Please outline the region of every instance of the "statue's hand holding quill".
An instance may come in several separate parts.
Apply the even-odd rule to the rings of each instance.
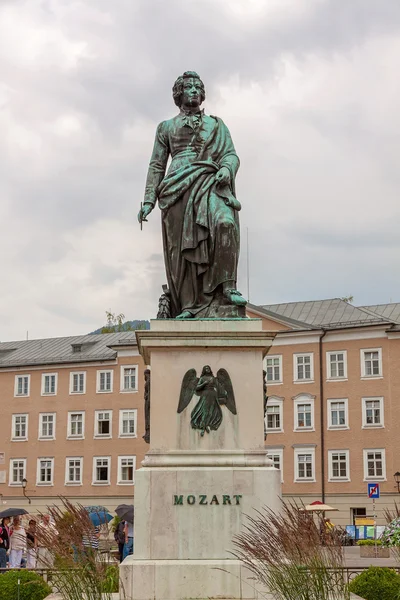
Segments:
[[[147,217],[153,209],[153,208],[152,204],[148,203],[141,203],[141,207],[139,212],[138,215],[138,220],[140,224],[141,229],[142,231],[142,226],[143,222],[147,222]]]

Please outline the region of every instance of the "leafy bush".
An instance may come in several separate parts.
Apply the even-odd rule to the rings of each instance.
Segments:
[[[400,575],[397,574],[396,571],[387,567],[371,567],[353,579],[350,584],[350,591],[355,594],[366,600],[394,600],[400,597]]]
[[[400,546],[400,518],[397,518],[387,525],[381,537],[383,546],[393,547]]]
[[[376,541],[372,539],[364,539],[366,540],[361,540],[357,541],[357,545],[360,546],[375,546],[375,544],[378,546],[382,546],[382,543],[380,539],[376,540]]]
[[[12,570],[0,575],[0,600],[11,600],[18,597],[21,600],[42,600],[48,596],[52,591],[50,587],[45,582],[42,577],[33,572],[24,570],[18,571]],[[20,584],[19,597],[18,595],[18,580],[20,580]]]
[[[105,593],[117,593],[119,590],[119,570],[118,566],[114,565],[110,565],[106,568],[105,577],[102,586],[102,591]]]

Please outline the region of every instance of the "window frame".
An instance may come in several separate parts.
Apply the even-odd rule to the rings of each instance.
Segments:
[[[98,409],[94,411],[94,439],[111,439],[112,437],[113,412],[113,410],[111,409]],[[98,415],[101,413],[108,413],[110,414],[109,423],[110,423],[109,428],[109,433],[107,434],[100,434],[98,431],[98,426],[99,422]]]
[[[327,421],[328,419],[327,428],[329,430],[344,430],[350,428],[349,421],[348,398],[328,398],[327,401]],[[331,405],[340,402],[344,402],[345,406],[345,425],[338,424],[340,425],[334,425],[332,422],[332,410]]]
[[[267,450],[267,458],[270,458],[275,455],[275,456],[279,456],[280,460],[280,473],[281,475],[280,480],[282,484],[284,482],[283,471],[283,448],[274,448],[268,447]]]
[[[67,456],[65,460],[65,485],[68,486],[82,486],[83,484],[83,457],[81,456]],[[71,460],[79,460],[80,462],[80,481],[69,481],[68,477],[69,473],[69,461]]]
[[[315,397],[307,394],[301,394],[294,398],[294,404],[293,408],[294,414],[294,432],[306,432],[315,431]],[[302,405],[305,404],[311,404],[311,426],[304,426],[302,427],[298,425],[298,405]]]
[[[328,450],[328,481],[333,482],[351,482],[350,471],[350,453],[349,449],[339,449],[337,450]],[[333,454],[345,454],[346,458],[346,477],[338,476],[333,476]]]
[[[347,350],[332,350],[330,351],[326,351],[326,381],[345,381],[348,379],[347,360]],[[331,369],[331,363],[330,356],[339,354],[343,354],[344,372],[343,376],[336,375],[338,376],[332,376]]]
[[[41,382],[41,395],[46,397],[51,396],[55,396],[57,395],[58,387],[58,373],[56,372],[50,372],[48,373],[42,373]],[[55,384],[54,389],[55,389],[54,393],[52,392],[45,392],[45,378],[50,376],[54,376],[55,378]]]
[[[382,357],[382,347],[376,347],[374,348],[366,348],[360,349],[361,371],[361,379],[376,379],[383,378]],[[369,352],[378,352],[379,374],[373,375],[375,374],[370,375],[366,374],[365,365],[365,353]]]
[[[29,397],[30,395],[31,375],[29,374],[20,374],[20,373],[15,375],[14,388],[14,397],[19,398],[25,397]],[[25,378],[25,376],[28,380],[28,390],[26,394],[23,393],[21,394],[18,393],[18,379],[21,378]]]
[[[111,456],[94,456],[93,459],[92,480],[92,485],[99,486],[104,486],[111,485]],[[95,478],[96,473],[97,469],[97,466],[96,461],[99,459],[107,459],[108,465],[108,478],[107,482],[103,481],[97,481]]]
[[[137,364],[135,365],[129,365],[125,364],[120,366],[120,392],[125,394],[128,393],[138,393],[138,377],[139,369]],[[125,380],[125,376],[124,373],[125,369],[134,369],[135,371],[135,385],[136,383],[134,390],[133,388],[125,389],[124,384]]]
[[[134,485],[135,483],[136,460],[136,455],[119,455],[118,458],[117,481],[117,485],[127,486],[130,485]],[[133,459],[133,477],[132,481],[123,481],[122,478],[122,460],[125,459]]]
[[[14,467],[13,466],[14,461],[23,462],[23,470],[22,479],[27,478],[26,477],[27,467],[27,459],[25,458],[10,458],[9,465],[9,486],[12,487],[22,487],[22,481],[21,479],[21,482],[14,482],[12,479],[12,475]]]
[[[87,372],[85,371],[72,371],[70,372],[69,391],[69,395],[79,395],[86,394],[86,386]],[[73,385],[74,375],[83,375],[83,391],[73,391]]]
[[[315,458],[315,447],[306,447],[302,447],[294,448],[294,483],[316,483]],[[299,478],[299,466],[298,457],[303,454],[310,454],[311,456],[312,474],[312,478]]]
[[[54,486],[54,457],[39,457],[38,456],[37,461],[36,485],[37,486],[43,487],[50,486]],[[41,482],[40,479],[40,469],[41,471],[40,462],[43,461],[50,461],[51,463],[51,482]]]
[[[51,441],[56,439],[56,418],[57,413],[55,412],[40,412],[39,414],[38,425],[38,440],[43,441]],[[42,431],[42,417],[44,416],[53,416],[53,434],[50,438],[50,436],[43,436]]]
[[[283,418],[283,398],[275,396],[269,396],[265,410],[264,420],[265,428],[266,433],[284,433]],[[272,406],[278,406],[279,408],[280,424],[280,428],[268,428],[267,417],[267,409]]]
[[[362,397],[362,429],[381,429],[385,427],[384,420],[384,396],[374,397],[370,397]],[[368,401],[379,401],[380,421],[378,424],[374,423],[371,424],[367,423],[366,405]]]
[[[75,411],[68,411],[67,424],[67,439],[70,440],[80,440],[85,439],[85,411],[81,411],[77,410]],[[82,415],[82,433],[81,435],[73,434],[71,432],[72,427],[70,426],[72,425],[71,416],[75,414],[79,414]]]
[[[293,382],[297,384],[312,383],[314,382],[314,352],[299,352],[293,354]],[[298,366],[297,359],[302,356],[304,357],[306,356],[310,357],[310,378],[304,379],[298,379],[298,372],[297,368]]]
[[[119,430],[118,437],[121,438],[137,438],[137,413],[138,413],[137,409],[133,408],[127,408],[123,409],[119,409],[119,427],[118,432]],[[126,412],[133,412],[134,414],[134,426],[135,432],[134,434],[128,433],[123,433],[123,413]]]
[[[96,379],[96,393],[101,394],[113,393],[114,381],[114,370],[112,369],[99,369],[101,370],[97,370]],[[101,390],[100,387],[101,374],[104,373],[109,373],[107,372],[111,373],[110,380],[110,389],[105,390]]]
[[[363,463],[364,481],[387,481],[386,472],[386,456],[384,448],[363,448]],[[382,456],[382,476],[368,476],[368,453],[372,452],[380,452]]]
[[[267,354],[264,359],[264,369],[267,374],[267,360],[270,359],[278,359],[279,361],[279,379],[268,380],[266,374],[265,378],[265,381],[267,385],[278,385],[283,383],[283,358],[282,354],[270,354],[272,355]]]
[[[14,442],[23,442],[28,441],[29,437],[29,413],[13,413],[12,416],[12,422],[11,441]],[[24,417],[26,418],[25,427],[25,437],[17,437],[15,434],[16,430],[15,425],[16,427],[16,417]]]

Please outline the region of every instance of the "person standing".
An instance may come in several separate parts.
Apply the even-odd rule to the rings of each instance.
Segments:
[[[19,516],[14,516],[13,523],[10,540],[10,569],[21,567],[22,554],[26,547],[26,533],[24,528],[22,527]]]
[[[84,551],[86,555],[96,555],[99,549],[99,542],[101,530],[100,526],[94,526],[93,531],[91,530],[84,533],[82,540]]]
[[[37,550],[36,527],[36,522],[33,518],[29,522],[29,526],[26,533],[27,541],[27,569],[35,569],[37,561]]]
[[[121,520],[118,524],[115,530],[114,534],[114,538],[118,545],[119,556],[119,560],[121,564],[123,559],[123,555],[125,540],[125,521]]]
[[[7,567],[7,552],[9,548],[9,542],[10,532],[9,528],[10,518],[6,517],[2,519],[0,527],[0,573],[4,568],[4,571]]]
[[[125,537],[125,542],[123,550],[123,559],[124,559],[128,556],[133,554],[134,550],[134,528],[133,523],[130,523],[126,522],[125,525],[124,529]]]
[[[54,557],[50,550],[52,537],[59,534],[53,524],[51,523],[49,514],[44,514],[40,523],[39,523],[37,535],[37,568],[51,568],[54,563]]]

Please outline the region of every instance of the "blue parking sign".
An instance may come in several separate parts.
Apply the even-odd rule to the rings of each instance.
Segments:
[[[380,498],[380,488],[379,483],[368,483],[368,497],[373,499],[377,499]]]

